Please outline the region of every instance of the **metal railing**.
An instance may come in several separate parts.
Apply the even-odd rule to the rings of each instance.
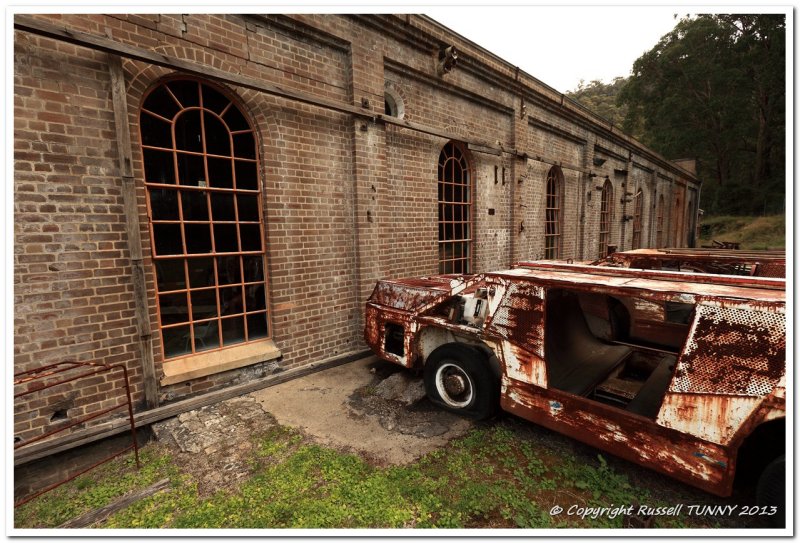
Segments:
[[[91,464],[90,466],[70,475],[31,494],[20,500],[15,500],[15,508],[28,502],[35,498],[60,486],[97,467],[133,449],[137,467],[141,467],[138,451],[131,394],[127,368],[122,365],[109,365],[91,362],[81,362],[65,361],[14,374],[15,397],[15,402],[20,398],[41,392],[68,383],[93,376],[121,370],[123,375],[125,388],[125,400],[113,406],[101,409],[37,436],[16,442],[13,449],[16,450],[44,440],[57,434],[99,418],[119,409],[127,408],[132,444],[127,447]],[[70,373],[77,370],[78,374]]]

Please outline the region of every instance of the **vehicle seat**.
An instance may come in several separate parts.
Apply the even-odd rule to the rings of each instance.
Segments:
[[[655,418],[659,411],[673,374],[677,357],[673,355],[665,355],[653,371],[632,401],[626,406],[626,410],[650,418]]]
[[[591,333],[576,295],[566,293],[560,296],[555,291],[553,296],[548,295],[545,332],[545,358],[547,362],[548,382],[550,387],[581,396],[587,395],[630,355],[632,349],[628,346],[607,344]]]

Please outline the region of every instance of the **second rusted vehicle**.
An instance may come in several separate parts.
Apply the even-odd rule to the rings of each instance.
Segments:
[[[443,275],[422,278],[379,281],[366,305],[365,339],[378,356],[405,367],[423,370],[426,392],[433,402],[449,410],[476,418],[490,417],[498,408],[723,497],[731,493],[737,466],[746,464],[748,472],[760,472],[759,499],[778,516],[782,510],[784,479],[786,356],[785,281],[776,279],[607,268],[530,261],[513,269],[471,276]]]
[[[603,259],[593,262],[593,266],[616,267],[640,269],[667,270],[742,276],[785,278],[786,272],[785,252],[780,250],[745,251],[741,250],[675,248],[666,248],[662,249],[640,249],[613,253]]]

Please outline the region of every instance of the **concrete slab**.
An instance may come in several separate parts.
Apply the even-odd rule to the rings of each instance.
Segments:
[[[375,356],[364,359],[265,389],[251,394],[280,424],[297,428],[321,444],[358,453],[379,464],[405,464],[445,445],[448,441],[465,433],[471,428],[472,422],[429,406],[407,406],[401,401],[387,401],[372,394],[382,379],[375,367],[382,364]]]

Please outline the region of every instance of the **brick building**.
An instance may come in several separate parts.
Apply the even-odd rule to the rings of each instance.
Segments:
[[[123,364],[129,372],[138,414],[187,398],[254,383],[278,372],[329,365],[363,353],[362,307],[377,278],[500,270],[523,258],[594,260],[608,249],[692,245],[700,184],[693,173],[655,153],[534,78],[424,16],[409,15],[18,15],[15,19],[14,55],[15,111],[15,365],[17,372],[67,360]],[[15,437],[21,441],[119,401],[121,381],[97,377],[76,386],[59,386],[16,406]]]

